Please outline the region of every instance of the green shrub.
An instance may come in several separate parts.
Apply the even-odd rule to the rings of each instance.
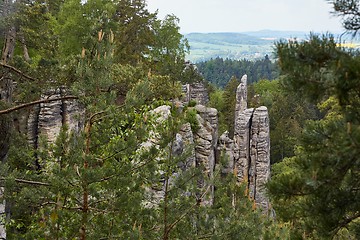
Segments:
[[[197,114],[196,110],[193,108],[189,108],[186,113],[186,121],[190,123],[191,127],[193,133],[196,133],[200,128],[200,126],[196,116]]]

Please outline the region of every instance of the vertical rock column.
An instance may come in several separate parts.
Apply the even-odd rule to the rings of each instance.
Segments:
[[[210,186],[206,185],[206,179],[210,179],[213,175],[215,166],[215,151],[217,144],[217,131],[218,127],[217,110],[213,108],[208,108],[198,104],[195,108],[199,114],[197,116],[197,120],[199,124],[199,129],[194,135],[195,150],[196,166],[202,168],[204,171],[204,179],[199,183],[199,187],[205,191],[209,189],[210,193],[206,195],[202,203],[205,205],[213,203],[214,195],[214,186]]]
[[[239,114],[246,110],[247,108],[247,75],[243,75],[243,76],[239,85],[237,88],[236,92],[236,96],[235,115],[235,127],[237,124]]]
[[[29,144],[35,149],[37,149],[38,145],[38,122],[40,110],[40,104],[37,104],[30,109],[29,114],[27,121],[27,136]]]
[[[61,129],[63,122],[63,103],[60,99],[59,101],[54,101],[47,103],[40,103],[40,109],[38,119],[38,134],[44,136],[48,143],[54,143]],[[50,95],[57,98],[61,97],[60,90],[56,90]],[[48,96],[44,96],[45,99]]]
[[[6,239],[6,231],[5,227],[6,217],[5,204],[5,200],[4,202],[0,202],[0,239]],[[3,195],[4,188],[2,187],[0,187],[0,197],[4,196]]]
[[[250,146],[252,121],[254,110],[252,107],[251,109],[247,109],[239,113],[235,127],[234,136],[234,140],[235,146],[234,144],[235,166],[235,172],[237,176],[239,182],[249,182],[249,173],[251,173],[250,168]]]
[[[269,125],[268,109],[264,106],[262,106],[254,110],[251,130],[250,153],[251,165],[250,169],[251,175],[250,182],[250,195],[254,198],[256,203],[264,210],[269,210],[268,201],[266,194],[265,184],[269,180],[270,176],[270,148]]]
[[[239,182],[248,181],[248,172],[250,161],[250,150],[249,146],[250,140],[250,132],[251,126],[252,116],[254,109],[247,109],[247,75],[244,75],[241,79],[241,81],[236,91],[235,119],[234,130],[234,153],[235,161],[234,170]]]
[[[266,196],[265,183],[269,180],[270,174],[270,148],[269,125],[268,109],[264,106],[254,109],[252,108],[248,109],[246,101],[247,99],[247,85],[246,87],[247,76],[244,75],[237,89],[235,115],[234,146],[234,157],[235,159],[234,170],[237,174],[238,182],[246,182],[249,192],[249,196],[266,212],[269,208],[268,200]]]
[[[190,123],[186,123],[181,127],[180,132],[181,139],[183,143],[182,150],[178,155],[183,154],[184,152],[187,157],[180,167],[184,171],[188,169],[193,168],[196,166],[195,152],[194,145],[194,138]]]

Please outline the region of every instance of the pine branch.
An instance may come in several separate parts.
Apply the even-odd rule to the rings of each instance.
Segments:
[[[348,226],[348,224],[349,224],[357,219],[359,219],[360,217],[360,212],[355,212],[353,216],[348,217],[344,220],[341,222],[339,222],[339,224],[334,231],[333,236],[334,236],[343,228]]]
[[[177,219],[171,224],[169,226],[167,229],[167,233],[169,233],[181,220],[185,217],[197,206],[198,206],[198,201],[194,204],[188,209]],[[199,199],[203,199],[209,190],[211,186],[212,185],[209,185],[202,195],[201,195]]]
[[[1,66],[5,68],[9,69],[15,72],[23,77],[28,79],[32,81],[36,81],[38,80],[34,78],[28,75],[27,75],[18,69],[14,67],[7,64],[1,63],[0,61],[0,66]]]
[[[41,182],[28,180],[22,179],[17,179],[16,177],[15,182],[27,184],[32,185],[46,186],[50,186],[50,184],[48,183]],[[5,178],[0,178],[0,181],[4,181],[7,179]]]
[[[55,101],[64,100],[74,99],[78,99],[78,97],[77,96],[73,96],[69,95],[71,96],[67,96],[55,98],[51,98],[43,99],[27,103],[23,104],[10,108],[2,110],[0,110],[0,115],[7,114],[12,112],[18,110],[31,106],[41,103],[47,103]]]

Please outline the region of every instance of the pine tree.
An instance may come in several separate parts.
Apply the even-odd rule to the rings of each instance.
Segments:
[[[359,212],[360,206],[357,200],[360,196],[359,187],[359,157],[358,147],[360,139],[359,122],[360,107],[359,94],[359,56],[346,49],[338,47],[331,35],[321,37],[312,35],[308,42],[281,42],[277,44],[277,51],[282,72],[285,76],[284,83],[290,91],[296,91],[320,106],[324,110],[325,117],[317,121],[309,121],[304,128],[295,156],[275,165],[272,179],[269,185],[269,189],[278,216],[294,225],[294,232],[299,237],[328,238],[332,237],[359,238]]]
[[[240,83],[240,82],[237,78],[233,76],[225,87],[223,95],[224,99],[224,113],[226,125],[228,126],[229,136],[231,138],[233,137],[234,133],[234,124],[235,114],[236,96],[236,92],[237,88]]]

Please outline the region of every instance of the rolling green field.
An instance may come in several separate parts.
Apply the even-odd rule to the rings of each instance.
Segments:
[[[302,40],[307,39],[310,33],[291,31],[283,31],[261,30],[263,31],[236,33],[194,33],[186,34],[184,37],[188,39],[190,46],[190,53],[187,57],[188,60],[195,62],[204,61],[213,58],[220,57],[224,59],[228,58],[237,60],[242,59],[255,60],[264,58],[266,54],[272,59],[274,59],[274,43],[281,40],[294,39]]]
[[[270,43],[266,45],[260,45],[238,44],[215,44],[189,41],[191,48],[190,53],[187,58],[191,61],[194,62],[204,61],[213,58],[220,57],[226,59],[226,58],[239,60],[240,59],[256,59],[263,58],[266,54],[271,55],[273,51],[274,44]]]

